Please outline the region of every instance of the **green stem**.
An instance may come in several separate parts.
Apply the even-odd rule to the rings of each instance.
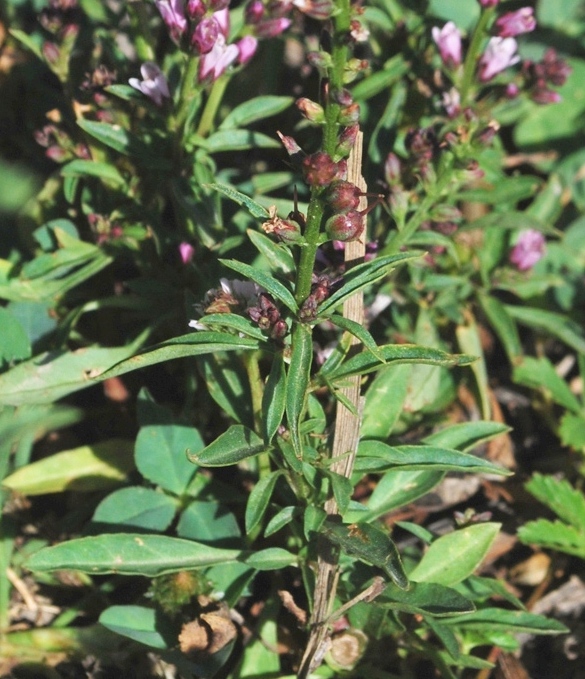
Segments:
[[[460,95],[461,107],[463,108],[467,105],[471,87],[475,75],[477,62],[484,38],[487,33],[487,28],[495,11],[495,7],[489,7],[482,11],[480,18],[475,28],[467,53],[464,64],[463,73],[459,89]]]
[[[215,81],[210,92],[197,130],[197,134],[204,137],[212,130],[215,117],[224,95],[225,90],[230,79],[229,75],[223,75]]]

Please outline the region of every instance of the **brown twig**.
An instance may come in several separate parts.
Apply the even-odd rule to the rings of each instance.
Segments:
[[[337,550],[324,537],[319,540],[318,551],[317,573],[309,637],[297,676],[300,679],[306,679],[312,671],[320,665],[330,642],[330,632],[328,626],[336,593],[339,574]],[[352,472],[359,436],[361,417],[360,376],[355,376],[340,390],[343,397],[353,406],[354,412],[338,401],[331,457],[331,471],[349,478]],[[366,185],[361,173],[363,138],[360,132],[348,161],[348,180],[358,186],[362,192],[366,193]],[[347,318],[363,325],[364,319],[363,293],[358,292],[343,304],[343,315]],[[365,254],[365,228],[362,239],[346,243],[345,248],[345,262],[347,268],[362,262]],[[332,493],[325,503],[325,511],[329,517],[338,516],[338,505]],[[351,337],[351,351],[359,351],[359,345],[357,338]],[[358,209],[362,210],[367,207],[367,200],[363,196]]]

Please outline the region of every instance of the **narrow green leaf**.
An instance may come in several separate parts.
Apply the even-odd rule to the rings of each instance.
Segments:
[[[252,490],[248,498],[245,513],[245,523],[246,533],[250,534],[261,521],[267,509],[276,483],[279,477],[284,472],[281,470],[270,473],[268,476],[261,478]]]
[[[510,431],[510,427],[502,423],[490,421],[476,421],[472,422],[464,422],[449,426],[428,436],[423,439],[423,443],[453,449],[460,449],[466,452],[472,449],[478,445],[495,437]]]
[[[264,536],[267,537],[279,531],[286,525],[292,521],[295,515],[300,513],[301,509],[295,506],[288,506],[283,508],[274,516],[270,520],[267,525],[264,532]]]
[[[410,578],[416,582],[432,582],[450,586],[456,585],[470,575],[481,563],[500,530],[501,524],[492,522],[469,526],[448,534],[444,535],[433,542],[419,563],[410,574]]]
[[[258,284],[274,297],[285,305],[290,310],[294,313],[298,310],[293,294],[280,282],[270,275],[251,266],[235,260],[230,260],[220,259],[219,261],[225,266],[232,269]]]
[[[112,606],[104,610],[99,617],[99,622],[109,630],[138,642],[157,649],[166,649],[170,647],[166,639],[171,640],[176,632],[168,622],[165,626],[165,620],[155,609],[134,605],[123,605],[121,606]],[[166,628],[167,636],[160,632]]]
[[[269,445],[282,422],[286,405],[286,395],[287,391],[286,372],[282,352],[274,356],[271,367],[271,370],[265,385],[262,401],[262,417],[263,431],[265,442]]]
[[[536,358],[530,357],[523,357],[521,361],[514,366],[513,377],[514,382],[536,389],[545,391],[552,399],[556,403],[566,408],[576,414],[580,414],[582,410],[580,402],[572,392],[565,380],[559,376],[551,362],[545,357]]]
[[[305,411],[313,353],[312,336],[311,329],[298,322],[293,331],[290,363],[287,376],[286,391],[286,412],[288,425],[295,454],[300,460],[303,456],[303,447],[300,429],[301,420]]]
[[[352,95],[355,100],[365,100],[370,98],[383,91],[389,91],[392,84],[402,77],[409,69],[409,64],[404,59],[403,55],[399,54],[387,61],[384,65],[383,69],[376,72],[360,81],[356,86],[352,88]]]
[[[297,557],[293,554],[284,549],[275,547],[273,548],[268,548],[255,552],[244,558],[245,564],[260,571],[278,570],[293,565],[297,565]]]
[[[85,492],[111,488],[126,481],[129,473],[134,469],[134,445],[132,441],[121,439],[112,439],[57,453],[22,467],[3,480],[3,485],[26,495],[34,495],[70,491]]]
[[[323,531],[327,537],[349,555],[382,569],[400,589],[408,589],[409,581],[403,568],[399,552],[390,537],[383,531],[369,524],[359,524],[343,525],[326,520]]]
[[[510,475],[512,472],[479,457],[451,449],[427,445],[409,445],[392,447],[380,441],[366,441],[360,442],[355,463],[355,471],[362,473],[385,471],[391,468],[416,471],[426,469],[431,470],[454,471],[497,474],[504,476]]]
[[[480,399],[482,416],[486,419],[491,419],[491,407],[489,386],[487,368],[479,328],[470,312],[466,317],[466,323],[457,325],[456,334],[459,348],[463,352],[476,356],[477,360],[470,365],[471,370],[474,376]]]
[[[331,471],[325,471],[326,474],[330,481],[334,496],[338,506],[339,513],[343,516],[347,510],[350,502],[353,491],[353,486],[350,479]]]
[[[192,462],[201,466],[216,467],[233,465],[242,460],[256,455],[266,450],[266,446],[262,439],[251,430],[242,425],[232,425],[230,428],[204,449],[195,452],[187,451],[188,457]]]
[[[125,181],[115,166],[108,163],[89,160],[76,159],[68,163],[61,168],[61,172],[62,176],[94,176],[105,180],[117,185],[124,185]]]
[[[232,187],[224,184],[215,183],[211,184],[204,184],[205,188],[209,188],[222,194],[239,205],[247,208],[251,215],[257,218],[266,220],[269,215],[268,211],[261,205],[257,203],[246,195],[241,193]]]
[[[222,549],[184,539],[155,535],[121,534],[109,534],[75,539],[39,550],[27,560],[26,567],[33,571],[48,571],[72,569],[95,575],[113,573],[151,577],[228,562],[241,558],[242,554],[240,550]]]
[[[344,276],[341,288],[335,292],[320,305],[318,310],[319,316],[327,315],[329,311],[340,305],[347,299],[354,295],[358,291],[379,280],[387,275],[398,264],[421,256],[420,253],[404,252],[397,254],[378,257],[370,261],[356,266],[350,269]]]
[[[390,609],[403,611],[413,614],[424,614],[441,617],[461,614],[474,611],[475,607],[471,601],[453,589],[436,583],[411,582],[408,590],[389,585],[384,592],[375,599],[375,605]]]
[[[42,61],[45,61],[45,58],[43,54],[41,45],[37,43],[35,39],[30,35],[23,31],[18,29],[10,29],[9,32],[13,37],[34,54]]]
[[[201,141],[201,145],[208,153],[229,152],[248,150],[254,148],[280,148],[280,143],[274,139],[262,133],[243,129],[224,129],[212,134],[207,138]]]
[[[347,318],[338,314],[333,314],[328,320],[342,329],[348,332],[358,339],[364,346],[368,350],[377,358],[383,362],[382,356],[378,354],[378,346],[376,342],[369,331],[360,324]]]
[[[508,313],[504,304],[494,297],[486,294],[478,294],[478,300],[483,310],[502,343],[508,357],[511,362],[523,353],[520,339],[517,327],[511,317]]]
[[[203,316],[196,321],[207,329],[217,332],[225,332],[225,329],[229,329],[253,338],[259,340],[265,340],[266,336],[258,326],[249,319],[239,315],[230,313],[216,313]]]
[[[263,233],[249,229],[247,232],[249,238],[258,250],[272,266],[278,266],[283,273],[287,274],[295,270],[295,265],[294,259],[288,248],[281,244],[276,243]]]
[[[258,349],[260,345],[257,340],[249,338],[241,338],[231,334],[218,332],[199,331],[168,340],[159,344],[148,347],[141,353],[114,364],[111,368],[99,375],[99,381],[152,365],[174,359],[222,351],[247,350]]]
[[[392,370],[382,370],[374,379],[366,391],[361,434],[362,438],[371,438],[388,439],[404,410],[403,406],[407,396],[407,392],[411,371],[411,365],[395,365]]]
[[[267,95],[254,97],[235,107],[224,119],[218,128],[222,130],[238,128],[246,126],[254,122],[276,115],[290,107],[294,100],[293,97]]]
[[[518,175],[511,177],[507,177],[506,181],[500,182],[485,188],[479,188],[467,190],[459,193],[458,200],[469,202],[477,202],[491,204],[500,206],[506,204],[514,205],[518,202],[534,195],[542,184],[542,180],[537,176]]]
[[[467,630],[487,628],[493,631],[512,632],[516,633],[523,632],[530,634],[563,634],[569,631],[566,626],[554,619],[524,611],[515,611],[502,608],[483,608],[472,613],[445,619],[444,624],[456,626],[464,626]]]
[[[568,318],[564,315],[549,311],[540,309],[521,306],[504,305],[506,310],[510,316],[521,324],[543,331],[559,339],[572,348],[581,353],[585,353],[585,339],[583,328],[573,321]]]

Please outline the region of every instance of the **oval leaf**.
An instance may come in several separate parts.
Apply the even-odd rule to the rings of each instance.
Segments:
[[[141,606],[131,605],[124,606],[112,606],[103,611],[99,618],[99,622],[110,630],[148,646],[158,649],[165,649],[169,646],[160,630],[165,621],[159,613],[153,609]],[[176,637],[176,631],[167,623],[168,638],[172,639],[173,630]]]
[[[191,461],[201,466],[216,467],[233,465],[244,459],[258,454],[266,450],[266,446],[262,439],[251,430],[242,425],[233,425],[208,446],[196,452],[188,452],[188,456]]]

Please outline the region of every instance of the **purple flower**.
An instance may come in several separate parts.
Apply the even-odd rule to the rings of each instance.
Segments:
[[[528,229],[520,232],[517,241],[510,254],[510,261],[521,271],[525,271],[530,269],[545,255],[545,238],[542,233],[534,229]]]
[[[433,39],[437,45],[442,59],[446,66],[450,68],[454,68],[460,65],[462,57],[461,42],[461,35],[459,30],[454,23],[450,21],[445,24],[441,30],[437,27],[433,27],[432,32]]]
[[[180,39],[187,29],[187,20],[185,15],[184,0],[155,0],[156,6],[169,30],[171,37],[175,43],[179,43]]]
[[[490,7],[494,7],[498,5],[499,1],[500,0],[479,0],[480,5],[487,8]]]
[[[517,44],[516,40],[513,38],[492,37],[489,41],[485,51],[479,62],[479,77],[482,82],[486,82],[505,69],[510,66],[517,63],[521,58],[516,54]]]
[[[256,52],[258,44],[258,40],[252,36],[247,35],[240,39],[236,44],[239,53],[238,60],[240,64],[244,65],[249,62]]]
[[[128,82],[134,88],[138,90],[151,99],[157,106],[161,106],[164,98],[169,99],[170,95],[167,81],[165,76],[157,65],[152,62],[146,62],[141,66],[140,70],[143,81],[136,78],[130,78]]]
[[[225,70],[239,58],[239,48],[234,44],[227,45],[225,36],[220,33],[217,38],[213,47],[210,51],[202,56],[199,66],[199,80],[203,81],[209,78],[213,81],[217,80],[225,71]]]
[[[495,23],[497,31],[497,35],[504,38],[516,36],[525,33],[533,31],[536,26],[536,20],[533,14],[533,8],[529,7],[524,7],[519,10],[507,13],[498,18]]]
[[[217,20],[212,16],[201,20],[194,29],[191,41],[200,54],[205,54],[211,51],[220,33],[220,26]]]
[[[193,245],[187,242],[181,242],[178,247],[181,260],[181,262],[185,265],[189,264],[192,260],[195,253],[195,249]]]

